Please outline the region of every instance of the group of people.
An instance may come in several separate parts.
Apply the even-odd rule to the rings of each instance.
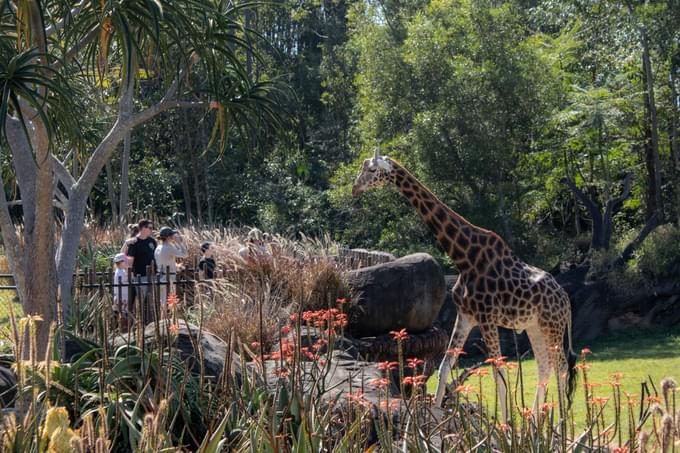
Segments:
[[[114,289],[113,293],[114,311],[122,329],[126,329],[129,324],[132,308],[138,306],[143,312],[139,314],[146,324],[154,314],[150,308],[150,289],[155,282],[150,281],[151,273],[158,279],[159,287],[160,317],[164,317],[167,312],[167,302],[169,294],[174,292],[177,278],[177,272],[182,270],[182,266],[177,260],[188,256],[187,244],[177,230],[167,226],[162,226],[158,232],[158,241],[154,236],[154,225],[151,220],[143,219],[137,223],[129,226],[130,235],[114,258]],[[238,255],[244,263],[270,253],[267,244],[270,239],[258,229],[254,228],[249,231],[246,243],[238,250]],[[216,264],[214,256],[213,243],[203,242],[200,246],[200,257],[198,268],[201,279],[211,279],[215,278]]]
[[[144,313],[140,314],[146,319],[149,306],[150,274],[153,270],[161,283],[159,297],[161,317],[164,317],[167,310],[168,290],[173,293],[177,274],[181,267],[176,260],[188,257],[188,250],[185,242],[180,233],[167,225],[158,230],[158,242],[153,236],[154,226],[152,221],[145,219],[130,227],[130,236],[124,243],[120,251],[114,258],[114,281],[116,285],[113,296],[114,302],[114,309],[123,329],[127,327],[133,302],[138,300]],[[201,246],[201,258],[198,265],[203,278],[210,279],[214,277],[216,263],[211,249],[212,243],[204,242]],[[131,287],[131,291],[128,291],[128,283],[135,283]]]

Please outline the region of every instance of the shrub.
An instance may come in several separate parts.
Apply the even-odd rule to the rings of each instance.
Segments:
[[[666,224],[659,227],[647,237],[635,254],[629,265],[632,268],[640,272],[642,276],[653,281],[658,281],[668,279],[680,280],[680,228],[671,224]]]

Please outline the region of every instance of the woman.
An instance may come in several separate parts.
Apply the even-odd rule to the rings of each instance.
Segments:
[[[170,286],[170,293],[174,292],[174,283],[176,280],[177,269],[176,258],[187,258],[187,248],[183,239],[176,230],[169,227],[162,227],[159,232],[160,243],[154,253],[155,262],[158,272],[161,276],[161,282],[166,284],[161,285],[160,291],[161,313],[163,317],[166,311],[168,291],[168,286]]]

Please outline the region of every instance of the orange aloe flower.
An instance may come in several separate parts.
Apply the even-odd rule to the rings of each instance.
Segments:
[[[544,403],[543,403],[541,407],[541,413],[545,415],[556,408],[556,403],[548,402]]]
[[[179,331],[179,327],[178,324],[174,323],[169,326],[169,332],[173,335],[178,335]]]
[[[390,384],[390,380],[386,378],[374,378],[369,381],[369,385],[370,385],[378,389],[381,389],[386,387]]]
[[[386,410],[390,412],[399,408],[399,401],[395,399],[393,399],[388,401],[386,400],[382,400],[379,405],[381,409]]]
[[[585,384],[587,389],[592,391],[593,389],[602,386],[600,385],[602,384],[593,382],[594,383],[589,383]]]
[[[465,385],[458,385],[455,390],[456,393],[460,393],[466,395],[470,394],[471,393],[475,393],[474,387],[472,385],[468,384],[463,384]]]
[[[476,368],[470,372],[471,375],[479,377],[487,376],[489,374],[489,370],[486,368]]]
[[[484,363],[493,365],[494,366],[500,368],[504,366],[505,366],[506,362],[505,363],[506,356],[498,356],[500,357],[495,357],[486,359]]]
[[[427,376],[425,375],[420,375],[416,376],[411,376],[405,377],[402,381],[404,385],[414,385],[418,386],[423,385],[425,384],[427,380]]]
[[[534,412],[533,409],[525,407],[520,409],[520,412],[523,417],[529,419],[527,418],[531,418],[534,416]]]
[[[455,347],[450,349],[449,348],[446,352],[448,355],[452,356],[456,359],[462,355],[466,355],[466,354],[463,349],[464,348]]]
[[[411,358],[407,359],[407,367],[409,368],[413,368],[415,369],[416,367],[424,364],[424,360],[417,358]]]
[[[169,308],[173,308],[177,305],[178,301],[178,299],[177,294],[173,292],[174,293],[170,293],[167,297],[167,304]]]
[[[275,375],[280,378],[285,378],[289,376],[290,375],[290,371],[286,369],[280,368],[282,369],[278,369],[275,371]]]
[[[581,355],[584,359],[587,354],[592,354],[592,353],[591,349],[587,348],[583,348],[581,351]]]
[[[377,367],[379,370],[387,372],[397,368],[399,364],[398,362],[391,361],[383,361],[385,362],[380,362]]]
[[[590,401],[591,404],[594,405],[604,406],[609,400],[611,398],[607,397],[592,397]]]
[[[347,301],[347,299],[345,298],[339,298],[335,300],[338,305],[344,305]]]
[[[396,331],[390,331],[390,335],[392,335],[395,340],[399,342],[408,339],[408,334],[405,328],[400,329],[402,330]]]
[[[497,428],[501,431],[505,433],[509,432],[512,428],[509,424],[505,423],[498,423],[497,426]]]

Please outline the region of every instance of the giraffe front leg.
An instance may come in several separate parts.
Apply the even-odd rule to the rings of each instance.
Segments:
[[[488,351],[489,358],[495,358],[501,356],[500,340],[497,326],[488,324],[486,325],[480,325],[480,330]],[[501,413],[504,421],[508,421],[507,402],[507,384],[506,375],[503,369],[498,367],[494,366],[494,375],[496,382],[498,396],[501,407]]]
[[[475,325],[469,317],[459,312],[457,316],[453,331],[446,351],[443,359],[440,365],[438,375],[438,384],[435,397],[435,405],[439,407],[442,404],[445,392],[447,380],[452,369],[456,362],[457,357],[453,357],[447,352],[453,348],[462,348],[471,330]]]

